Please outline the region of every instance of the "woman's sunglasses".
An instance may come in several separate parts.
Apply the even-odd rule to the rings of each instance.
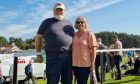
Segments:
[[[75,23],[79,24],[83,24],[85,22],[82,21],[78,21]]]

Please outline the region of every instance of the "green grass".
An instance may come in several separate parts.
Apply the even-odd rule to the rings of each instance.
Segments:
[[[127,77],[122,77],[122,80],[114,80],[107,78],[107,79],[105,83],[106,84],[139,84],[140,82],[140,76],[125,76]]]
[[[37,79],[36,84],[46,84],[46,80],[42,79]]]
[[[103,83],[106,84],[139,84],[140,82],[140,76],[130,76],[122,77],[122,80],[115,80],[111,79],[110,75],[109,77],[110,73],[107,74],[106,82]],[[46,81],[42,79],[38,79],[36,83],[37,84],[46,84]],[[89,82],[88,84],[90,84]],[[100,83],[99,82],[99,84],[100,84]]]
[[[122,77],[122,80],[115,80],[111,79],[111,76],[110,75],[112,74],[108,73],[107,72],[106,78],[106,82],[105,80],[104,84],[140,84],[140,75],[138,76],[128,76]],[[46,84],[46,81],[42,79],[38,79],[36,84]],[[126,61],[127,63],[127,58],[128,60],[127,56],[124,56],[122,61],[121,64],[121,65],[125,63]],[[126,72],[124,71],[126,70],[122,70],[122,73]],[[88,80],[88,84],[91,84],[89,82]],[[100,84],[99,82],[98,84]]]

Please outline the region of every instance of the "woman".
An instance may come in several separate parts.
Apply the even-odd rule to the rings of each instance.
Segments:
[[[88,77],[90,72],[90,70],[94,70],[94,65],[96,57],[96,44],[97,46],[95,35],[94,37],[94,33],[91,33],[93,32],[87,30],[87,23],[85,19],[83,17],[79,16],[79,18],[78,16],[75,22],[75,28],[79,31],[75,32],[73,39],[72,50],[72,54],[73,68],[74,74],[78,84],[87,84]]]

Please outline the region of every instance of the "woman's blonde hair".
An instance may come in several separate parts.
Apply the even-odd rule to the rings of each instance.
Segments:
[[[78,16],[75,21],[75,25],[74,26],[77,30],[77,25],[76,25],[79,18],[83,19],[85,24],[85,28],[86,30],[88,25],[86,19],[84,17],[80,16]]]

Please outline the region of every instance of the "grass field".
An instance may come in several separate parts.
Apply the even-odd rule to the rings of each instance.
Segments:
[[[107,73],[106,78],[106,82],[105,80],[104,84],[140,84],[140,75],[134,76],[128,76],[122,77],[122,80],[115,80],[111,79],[111,74],[109,73]],[[36,83],[39,84],[46,84],[46,81],[42,79],[38,79]],[[121,65],[125,63],[127,60],[128,59],[127,56],[124,56],[122,60]],[[122,73],[126,72],[124,71],[126,70],[122,70]],[[89,82],[88,80],[88,84],[91,84]],[[98,84],[100,84],[99,82]]]
[[[104,81],[104,84],[140,84],[140,76],[130,76],[122,77],[122,80],[114,80],[110,78],[109,74],[107,74],[107,78],[105,83]],[[42,79],[38,79],[36,83],[37,84],[46,84],[46,81]],[[88,84],[91,84],[89,82],[88,80]],[[99,82],[98,84],[100,84]]]

